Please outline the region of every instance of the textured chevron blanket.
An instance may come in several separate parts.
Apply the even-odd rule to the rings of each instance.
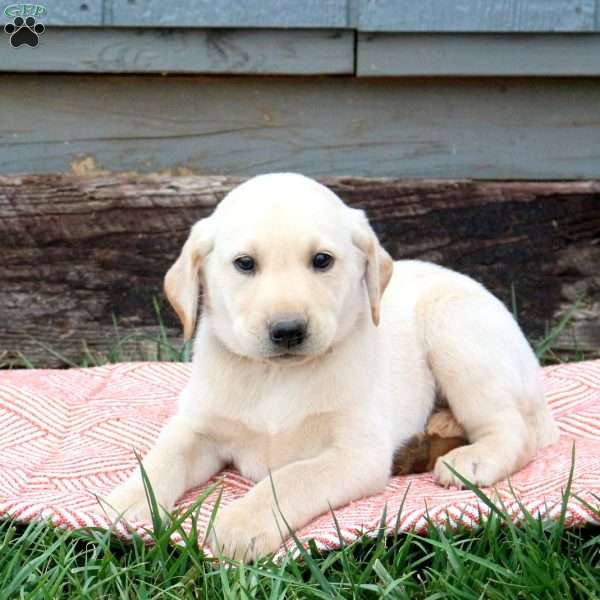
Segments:
[[[24,521],[45,518],[62,527],[111,526],[96,500],[126,478],[136,464],[134,449],[142,455],[149,449],[167,418],[173,413],[178,395],[187,381],[190,365],[165,363],[126,363],[95,368],[64,370],[28,370],[0,372],[0,513]],[[540,452],[530,465],[497,487],[498,498],[515,521],[523,517],[523,508],[536,515],[557,519],[572,462],[572,448],[575,443],[575,462],[571,489],[580,499],[570,497],[566,519],[571,526],[599,520],[586,504],[600,506],[600,360],[549,367],[544,369],[545,392],[561,429],[561,442]],[[313,538],[320,549],[332,549],[340,545],[339,532],[347,543],[362,535],[378,531],[385,508],[386,527],[425,532],[428,521],[476,526],[490,511],[471,491],[446,490],[436,485],[429,474],[393,478],[383,493],[354,502],[336,511],[337,526],[330,513],[321,516],[298,532],[301,540]],[[214,481],[222,482],[223,505],[246,493],[253,484],[232,470],[221,473]],[[126,538],[133,530],[149,541],[149,523],[138,523],[130,530],[120,523],[115,530]],[[200,530],[207,525],[216,497],[216,493],[201,506],[198,523]],[[181,501],[182,506],[191,504],[203,488],[190,490]]]

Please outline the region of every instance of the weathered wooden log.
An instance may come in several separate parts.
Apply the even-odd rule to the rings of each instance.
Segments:
[[[37,366],[57,366],[65,362],[47,348],[75,362],[81,357],[84,348],[104,352],[114,342],[113,315],[123,333],[157,334],[158,323],[152,299],[158,297],[169,336],[180,336],[179,326],[162,295],[162,276],[176,256],[193,222],[207,214],[239,180],[229,177],[105,176],[43,175],[39,176],[0,176],[0,354],[6,362],[22,353]],[[488,286],[510,306],[513,289],[517,299],[519,319],[529,336],[538,337],[577,300],[581,300],[572,324],[561,336],[557,345],[564,349],[579,349],[592,356],[600,347],[600,182],[521,183],[334,178],[323,180],[352,206],[365,208],[386,249],[396,258],[416,257],[437,262],[468,273]]]

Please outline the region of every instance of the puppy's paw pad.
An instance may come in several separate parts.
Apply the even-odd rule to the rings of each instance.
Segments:
[[[434,469],[434,476],[441,486],[464,488],[464,483],[451,471],[450,467],[468,481],[478,486],[491,486],[505,475],[498,465],[487,456],[483,456],[471,446],[465,446],[456,449],[437,459]]]

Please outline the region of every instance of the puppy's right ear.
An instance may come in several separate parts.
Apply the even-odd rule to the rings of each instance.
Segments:
[[[184,339],[189,340],[193,335],[196,323],[200,282],[200,273],[204,260],[212,249],[213,245],[212,229],[208,218],[198,222],[193,226],[189,236],[182,249],[180,256],[167,272],[164,281],[164,289],[167,297],[182,323],[184,331]]]

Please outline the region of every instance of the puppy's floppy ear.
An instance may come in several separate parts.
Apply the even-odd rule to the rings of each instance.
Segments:
[[[393,271],[393,262],[390,256],[380,244],[363,211],[358,210],[357,222],[352,233],[352,241],[366,256],[365,278],[373,323],[378,326],[380,318],[380,303],[383,293],[391,278]]]
[[[193,226],[189,236],[183,247],[179,257],[166,274],[164,280],[164,289],[167,297],[181,321],[184,329],[184,339],[189,340],[194,333],[197,315],[201,268],[205,258],[212,249],[213,245],[212,229],[210,223],[210,219],[205,219],[198,222]]]

